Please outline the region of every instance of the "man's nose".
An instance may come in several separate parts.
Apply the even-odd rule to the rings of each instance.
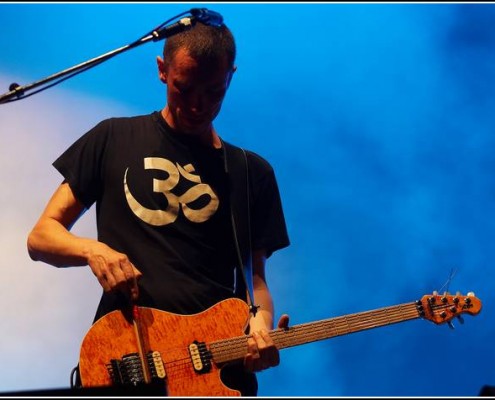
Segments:
[[[204,111],[205,102],[204,101],[204,97],[201,92],[195,91],[197,92],[192,93],[188,100],[189,106],[192,112],[200,113]]]

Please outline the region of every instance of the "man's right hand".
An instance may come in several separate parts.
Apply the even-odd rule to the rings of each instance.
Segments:
[[[143,274],[131,263],[126,254],[121,253],[114,250],[105,244],[100,242],[95,242],[83,252],[86,254],[88,264],[106,293],[107,292],[120,291],[130,296],[135,302],[139,295],[139,291],[137,281]]]

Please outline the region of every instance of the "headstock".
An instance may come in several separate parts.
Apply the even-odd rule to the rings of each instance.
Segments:
[[[417,308],[421,317],[429,320],[437,324],[441,324],[447,322],[452,326],[449,322],[455,317],[459,318],[462,323],[462,318],[461,314],[466,313],[473,315],[475,315],[479,313],[481,309],[481,301],[475,297],[474,293],[470,292],[466,295],[463,295],[458,292],[455,296],[448,293],[441,295],[435,291],[433,294],[423,296],[422,299],[417,301]]]

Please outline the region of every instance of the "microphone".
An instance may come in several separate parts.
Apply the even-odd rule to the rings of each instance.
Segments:
[[[216,27],[220,27],[223,22],[223,17],[218,13],[214,11],[209,10],[205,8],[194,8],[190,10],[190,11],[194,18],[195,19],[207,25]]]
[[[193,22],[191,17],[186,17],[173,24],[163,27],[158,28],[151,33],[152,38],[153,36],[153,41],[157,41],[166,38],[175,34],[191,28],[193,26]]]
[[[194,8],[190,10],[192,17],[186,17],[173,24],[152,31],[153,41],[157,41],[183,31],[189,29],[198,21],[210,26],[219,27],[223,24],[223,17],[219,13],[203,8]]]

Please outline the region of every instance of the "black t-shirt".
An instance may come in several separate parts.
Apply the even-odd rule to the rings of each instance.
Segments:
[[[238,263],[230,219],[229,188],[223,150],[206,147],[194,139],[171,129],[158,111],[148,115],[125,118],[113,118],[102,121],[70,146],[53,164],[67,181],[78,199],[89,209],[96,202],[98,240],[127,255],[131,261],[143,274],[139,281],[140,293],[139,304],[181,314],[197,313],[224,299],[233,296],[235,267]],[[278,189],[273,169],[267,161],[253,152],[246,151],[249,168],[252,249],[266,249],[268,256],[275,250],[288,246],[289,242]],[[95,319],[122,306],[122,295],[103,293]]]

